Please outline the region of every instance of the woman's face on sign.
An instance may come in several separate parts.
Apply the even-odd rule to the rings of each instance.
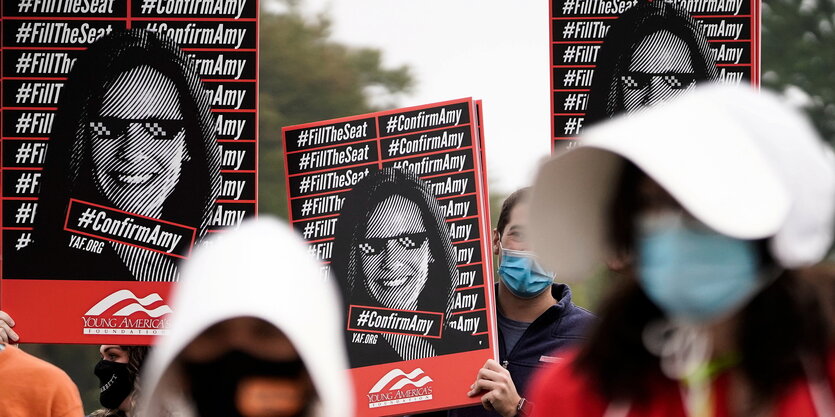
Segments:
[[[160,217],[164,201],[171,195],[179,180],[183,163],[188,157],[185,141],[185,132],[180,100],[174,82],[158,71],[148,66],[140,66],[122,73],[104,93],[101,108],[91,116],[87,129],[90,138],[94,176],[97,189],[118,209],[152,217]]]
[[[695,73],[688,46],[684,41],[669,31],[661,30],[644,37],[633,52],[627,72],[619,79],[619,85],[623,94],[623,104],[625,111],[630,112],[669,99],[691,88],[695,83]]]
[[[416,309],[417,300],[427,281],[431,257],[427,233],[419,207],[416,203],[400,195],[392,195],[381,202],[373,209],[364,236],[361,236],[356,248],[363,274],[365,286],[372,298],[384,307],[400,309]]]

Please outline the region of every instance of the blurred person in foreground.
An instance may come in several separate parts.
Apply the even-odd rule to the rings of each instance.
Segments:
[[[500,258],[497,274],[500,278],[496,284],[499,359],[488,360],[478,372],[468,395],[473,396],[481,395],[481,405],[448,411],[449,417],[501,416],[506,417],[529,415],[535,404],[527,400],[531,375],[544,364],[560,361],[557,350],[580,343],[595,316],[572,303],[568,285],[554,282],[554,274],[545,270],[538,261],[529,244],[529,188],[523,188],[514,192],[503,201],[496,228],[493,232],[493,253]]]
[[[578,148],[551,160],[538,172],[531,209],[534,246],[565,280],[585,278],[594,264],[605,262],[619,272],[600,311],[600,321],[580,351],[536,376],[533,396],[536,416],[832,416],[835,409],[835,350],[821,304],[812,283],[802,277],[804,268],[822,261],[832,241],[835,206],[835,159],[830,148],[821,141],[808,122],[767,93],[758,94],[746,88],[710,86],[628,118],[617,119],[586,132]]]
[[[242,223],[239,229],[218,236],[186,262],[182,281],[174,294],[171,334],[159,340],[143,376],[143,391],[138,415],[150,417],[169,416],[232,417],[349,416],[353,414],[352,391],[347,372],[347,362],[340,321],[342,304],[333,282],[321,280],[318,266],[289,227],[274,220],[263,218]]]

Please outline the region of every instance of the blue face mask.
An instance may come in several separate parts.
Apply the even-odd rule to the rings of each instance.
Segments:
[[[500,264],[498,271],[502,281],[511,293],[520,298],[532,298],[542,293],[550,287],[553,281],[554,274],[545,271],[537,261],[533,253],[525,251],[518,251],[501,248]]]
[[[742,305],[758,292],[762,285],[759,273],[760,259],[755,241],[737,239],[718,234],[696,220],[678,215],[667,215],[644,219],[639,226],[639,256],[638,271],[641,284],[650,299],[671,317],[697,323],[709,322],[732,312]]]

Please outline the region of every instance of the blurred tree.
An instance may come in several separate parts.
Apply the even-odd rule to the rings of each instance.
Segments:
[[[835,143],[835,63],[835,0],[769,0],[763,3],[762,14],[762,51],[763,85],[770,88],[783,92],[803,107],[821,134],[830,142]]]
[[[330,39],[330,21],[323,14],[311,19],[302,15],[297,1],[286,0],[279,3],[285,11],[278,13],[261,10],[260,112],[259,138],[260,144],[259,185],[259,212],[287,217],[287,209],[281,136],[281,127],[290,125],[358,114],[378,110],[373,104],[376,95],[389,96],[410,91],[414,81],[406,66],[392,69],[383,68],[380,50],[349,47]],[[378,103],[386,108],[395,107],[395,103]]]

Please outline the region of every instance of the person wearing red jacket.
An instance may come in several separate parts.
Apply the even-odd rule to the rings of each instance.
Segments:
[[[835,416],[835,347],[823,304],[833,300],[815,289],[822,280],[808,278],[808,270],[824,258],[833,240],[835,212],[835,159],[831,148],[821,141],[808,122],[771,95],[737,87],[711,85],[627,118],[620,118],[586,131],[578,147],[544,164],[535,183],[531,207],[532,241],[545,262],[567,281],[587,276],[594,266],[606,264],[617,273],[600,310],[598,323],[584,346],[535,377],[531,398],[536,404],[533,416]]]

